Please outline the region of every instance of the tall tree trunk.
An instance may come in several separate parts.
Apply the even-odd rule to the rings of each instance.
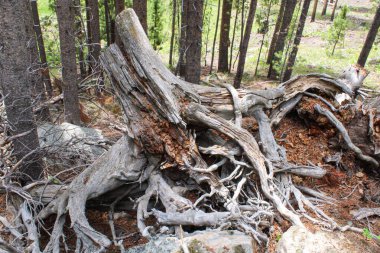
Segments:
[[[279,74],[278,70],[273,66],[282,59],[282,54],[284,49],[286,37],[287,37],[289,28],[297,2],[297,0],[287,0],[285,5],[283,18],[279,32],[274,49],[273,56],[273,58],[270,64],[268,75],[269,78],[273,79],[277,79]]]
[[[173,54],[174,46],[175,30],[176,24],[175,26],[176,21],[177,7],[177,0],[172,0],[172,23],[171,34],[170,47],[169,60],[169,64],[171,68],[173,64]]]
[[[47,58],[45,49],[41,26],[40,25],[39,15],[38,11],[37,2],[36,0],[31,0],[30,3],[33,17],[34,29],[37,39],[39,54],[43,74],[44,80],[45,85],[48,96],[51,97],[53,94],[52,84],[51,83],[49,70],[47,62]]]
[[[230,74],[231,71],[232,65],[233,52],[235,39],[236,34],[236,30],[237,24],[239,13],[238,8],[239,4],[239,0],[235,0],[237,1],[236,8],[237,6],[236,10],[234,22],[232,38],[231,42],[230,51],[229,62],[229,66],[228,70]]]
[[[217,18],[215,27],[215,31],[214,36],[212,49],[211,56],[210,72],[209,72],[211,75],[213,68],[214,59],[215,53],[215,48],[216,44],[217,34],[219,23],[220,12],[221,0],[218,0],[218,1]]]
[[[195,83],[199,83],[200,79],[201,71],[201,60],[202,38],[202,28],[203,24],[202,20],[203,12],[203,0],[188,0],[187,14],[186,41],[187,46],[186,51],[186,67],[185,80],[189,82]]]
[[[81,79],[83,79],[87,76],[86,65],[84,54],[84,49],[85,45],[84,40],[85,38],[84,25],[81,11],[82,9],[80,0],[74,0],[75,23],[75,32],[77,40],[78,40],[79,46],[77,49],[78,61],[79,61],[80,73]]]
[[[323,16],[326,15],[327,8],[328,4],[328,0],[324,0],[324,3],[321,15]]]
[[[316,13],[317,9],[318,3],[319,0],[314,0],[313,10],[312,13],[311,18],[311,22],[315,22]]]
[[[265,41],[266,35],[267,35],[269,30],[269,27],[268,25],[263,34],[262,40],[260,44],[259,52],[256,64],[254,75],[256,76],[258,71],[258,68],[260,61],[262,49]],[[269,21],[272,5],[272,3],[274,2],[270,1],[268,6],[267,9],[266,17],[265,22],[269,25]]]
[[[337,9],[338,0],[335,0],[334,7],[333,5],[332,13],[330,19],[332,21],[333,21],[335,17],[336,7]]]
[[[117,15],[124,10],[125,6],[124,4],[124,0],[115,0],[115,16]],[[122,47],[122,43],[120,39],[120,35],[119,37],[116,27],[114,27],[115,37],[115,43],[120,47]]]
[[[74,26],[75,27],[73,6],[71,0],[57,0],[57,5],[56,7],[58,23],[60,44],[62,68],[63,93],[64,99],[65,121],[70,123],[80,125],[80,118],[79,103],[77,82],[78,78],[76,64]]]
[[[230,32],[230,24],[232,8],[232,0],[223,0],[222,16],[221,23],[220,34],[219,49],[218,70],[220,72],[228,72],[228,51],[230,44],[229,34]]]
[[[380,26],[380,4],[379,4],[372,24],[367,36],[358,60],[357,62],[360,66],[364,67],[374,42]]]
[[[267,64],[270,64],[272,61],[274,53],[277,40],[280,30],[284,14],[285,7],[286,3],[286,0],[282,0],[281,3],[277,19],[271,42],[267,58]]]
[[[296,35],[294,39],[292,50],[289,57],[287,61],[285,72],[282,80],[283,82],[289,80],[291,76],[294,64],[295,64],[296,57],[298,52],[298,48],[300,44],[302,37],[303,31],[305,24],[311,0],[304,0],[304,1],[297,29]]]
[[[179,52],[179,59],[176,71],[176,75],[179,71],[179,75],[183,77],[185,76],[186,68],[185,55],[187,48],[187,34],[186,36],[187,30],[187,11],[188,1],[190,0],[181,0],[181,27],[180,31]]]
[[[111,42],[111,35],[110,24],[111,22],[110,17],[110,13],[108,0],[104,0],[103,5],[104,3],[105,20],[105,28],[107,44],[107,47],[110,46]]]
[[[22,174],[20,178],[23,183],[33,180],[39,179],[42,175],[42,167],[38,149],[39,145],[38,137],[32,109],[31,88],[31,77],[28,70],[30,67],[30,53],[29,42],[34,39],[32,23],[24,18],[29,16],[32,21],[28,0],[20,0],[18,1],[0,1],[0,7],[2,14],[0,17],[0,43],[2,47],[0,54],[0,83],[4,96],[5,109],[7,114],[7,120],[12,127],[9,128],[11,135],[15,136],[13,140],[14,156],[19,160],[24,159],[19,170]],[[22,136],[16,137],[21,134]]]
[[[145,32],[148,33],[147,16],[147,0],[133,0],[133,8],[138,17],[141,24]]]
[[[234,87],[239,89],[241,82],[244,71],[244,68],[245,64],[249,41],[255,15],[257,4],[257,0],[251,0],[249,11],[247,19],[247,22],[245,26],[245,31],[243,40],[241,44],[238,64],[237,71],[234,81]]]
[[[89,14],[89,25],[90,29],[89,29],[91,32],[89,36],[89,41],[91,42],[89,45],[89,71],[92,72],[97,66],[99,62],[99,58],[101,49],[100,38],[100,30],[99,15],[99,11],[98,0],[87,0],[88,2],[88,10],[87,10]]]

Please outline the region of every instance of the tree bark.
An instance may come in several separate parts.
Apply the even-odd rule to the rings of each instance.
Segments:
[[[311,18],[311,22],[315,22],[316,13],[317,9],[318,3],[319,0],[314,0],[314,2]]]
[[[290,79],[295,62],[298,51],[298,48],[300,44],[302,37],[303,31],[305,24],[309,7],[310,5],[311,0],[304,0],[304,1],[301,13],[298,24],[296,35],[294,39],[292,50],[289,57],[287,61],[285,72],[283,77],[282,80],[284,82]]]
[[[368,33],[361,52],[359,58],[357,62],[360,66],[364,67],[366,63],[368,57],[371,50],[380,26],[380,3],[377,9],[375,16],[373,20],[373,22],[370,29]]]
[[[238,8],[239,10],[239,0],[235,0],[237,1],[236,7],[236,11],[234,20],[233,31],[231,44],[230,49],[229,63],[229,67],[228,69],[229,73],[231,72],[232,64],[233,55],[234,45],[236,33],[237,24],[239,13]]]
[[[203,12],[203,0],[188,0],[187,13],[187,17],[186,24],[187,22],[186,33],[186,61],[185,80],[189,82],[195,83],[199,83],[200,79],[201,71],[201,60],[202,38],[202,28],[203,24],[202,20]]]
[[[267,58],[267,64],[270,64],[272,61],[274,53],[277,40],[280,30],[284,14],[285,7],[286,3],[286,0],[282,0],[281,3],[277,19],[271,42]]]
[[[117,15],[123,11],[125,7],[124,2],[124,0],[115,0],[114,5],[115,3],[115,16]],[[122,47],[123,46],[119,36],[118,33],[116,26],[114,27],[115,39],[115,43],[120,47]]]
[[[107,46],[110,46],[111,42],[111,33],[110,24],[111,26],[110,12],[108,0],[104,0],[104,4],[105,20],[105,29],[107,41]]]
[[[321,15],[324,16],[326,15],[327,8],[328,4],[328,0],[325,0],[324,3]]]
[[[87,74],[85,56],[84,57],[85,40],[86,36],[84,24],[82,16],[82,10],[81,1],[79,0],[74,0],[75,25],[75,36],[79,42],[79,47],[77,47],[77,53],[79,64],[80,71],[80,75],[81,79],[82,79],[86,78]]]
[[[228,72],[228,54],[230,43],[229,35],[230,31],[230,24],[232,9],[232,0],[223,0],[222,16],[221,21],[220,35],[219,48],[218,70],[220,72]]]
[[[39,145],[37,132],[33,114],[31,93],[32,83],[32,77],[30,73],[30,41],[34,39],[34,33],[31,21],[31,13],[29,7],[29,1],[25,0],[19,1],[0,1],[0,8],[3,14],[0,17],[0,31],[1,35],[0,40],[2,47],[0,51],[0,82],[4,96],[5,109],[7,114],[7,120],[12,127],[8,129],[13,137],[13,154],[22,164],[20,168],[20,178],[23,183],[38,179],[42,176],[42,166],[39,154]]]
[[[100,53],[101,49],[100,38],[100,30],[99,15],[99,11],[98,0],[88,0],[89,25],[91,33],[90,32],[89,39],[90,43],[89,44],[89,57],[88,55],[89,61],[89,72],[93,72],[94,69],[98,66]]]
[[[185,56],[187,49],[187,34],[186,36],[187,30],[187,13],[188,1],[190,0],[181,0],[181,26],[180,31],[179,52],[179,58],[176,72],[177,74],[178,71],[180,76],[184,77],[186,72],[186,65]]]
[[[176,24],[177,6],[177,0],[172,0],[172,19],[171,36],[170,45],[169,60],[169,64],[172,68],[173,64],[173,56],[174,44],[175,32]]]
[[[211,75],[213,68],[214,59],[215,53],[215,49],[217,36],[217,32],[219,27],[220,12],[221,0],[218,0],[217,17],[215,28],[213,43],[211,55],[211,57],[210,72],[209,72]]]
[[[30,3],[33,17],[34,25],[34,30],[36,34],[38,45],[39,54],[41,63],[42,70],[44,78],[44,81],[47,93],[50,98],[53,94],[52,84],[51,83],[49,70],[47,62],[47,58],[44,43],[41,26],[40,27],[39,12],[38,14],[37,0],[31,0]]]
[[[270,65],[268,73],[268,78],[274,79],[278,79],[279,78],[279,74],[278,70],[274,68],[274,64],[280,61],[282,57],[283,49],[284,51],[285,42],[291,22],[297,1],[298,0],[287,0],[284,9],[284,15],[276,42],[273,53],[273,58],[270,64]]]
[[[133,0],[133,8],[137,15],[139,19],[139,20],[143,27],[145,32],[148,33],[147,16],[147,0]]]
[[[79,103],[77,82],[78,78],[76,62],[75,47],[74,12],[71,0],[57,0],[57,7],[56,5],[59,33],[61,54],[62,70],[63,91],[64,97],[65,121],[73,124],[80,125],[80,118]]]
[[[247,22],[245,26],[245,31],[243,40],[241,44],[238,64],[237,71],[234,81],[234,86],[235,88],[239,88],[241,84],[242,77],[244,72],[244,68],[245,64],[249,41],[255,15],[257,4],[257,0],[251,0],[249,11],[247,19]]]
[[[338,0],[335,0],[335,1],[332,11],[330,19],[332,21],[334,21],[336,9],[337,8]]]

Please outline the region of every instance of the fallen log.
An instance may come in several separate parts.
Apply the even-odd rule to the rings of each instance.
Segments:
[[[339,226],[314,203],[332,203],[334,200],[315,190],[296,185],[292,181],[291,174],[321,178],[327,172],[322,168],[308,164],[291,164],[286,158],[286,150],[277,143],[272,129],[307,96],[315,98],[328,109],[335,108],[327,105],[337,94],[344,93],[352,100],[354,93],[351,87],[357,88],[357,82],[350,86],[352,75],[345,74],[346,79],[336,79],[326,75],[313,74],[296,77],[272,89],[258,90],[236,89],[227,84],[216,87],[200,86],[183,81],[168,70],[153,49],[133,10],[127,9],[116,17],[116,26],[124,47],[112,45],[100,56],[101,64],[110,80],[124,112],[127,133],[114,146],[71,182],[67,188],[55,198],[39,198],[51,202],[38,213],[38,218],[42,219],[57,213],[57,218],[47,246],[43,252],[58,252],[61,246],[60,239],[63,235],[63,226],[68,215],[77,237],[77,252],[101,252],[111,245],[111,239],[92,228],[88,222],[85,213],[86,203],[108,193],[127,183],[136,184],[145,184],[144,192],[136,201],[138,227],[143,236],[148,237],[159,230],[145,225],[145,220],[152,215],[156,217],[159,226],[173,226],[178,233],[180,225],[207,226],[238,229],[252,236],[259,242],[268,242],[268,235],[262,231],[272,225],[275,214],[279,214],[293,224],[304,227],[301,217],[334,229]],[[189,188],[195,184],[200,196],[193,202],[186,198],[181,191],[174,191],[175,187]],[[258,131],[254,133],[242,127],[242,120],[248,117],[255,119]],[[340,129],[349,145],[362,158],[378,168],[376,163],[359,152],[359,148],[350,144],[345,133]],[[345,128],[336,122],[338,119],[331,117],[332,112],[322,110],[314,109],[330,119],[334,127]],[[149,205],[152,199],[162,203],[162,210],[150,210]],[[170,173],[183,173],[181,180],[175,183],[168,177]],[[124,194],[112,201],[112,211],[116,202],[132,193],[127,188]],[[38,238],[33,237],[34,245],[38,245]],[[114,240],[115,245],[121,244]]]

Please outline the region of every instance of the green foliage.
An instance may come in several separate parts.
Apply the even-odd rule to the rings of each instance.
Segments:
[[[149,20],[148,28],[149,32],[148,32],[152,45],[155,50],[160,49],[163,41],[163,37],[162,33],[163,29],[163,22],[162,18],[163,14],[163,10],[162,1],[158,0],[153,0],[149,10],[147,11],[151,13]]]
[[[331,49],[331,55],[334,55],[335,50],[337,45],[339,44],[343,44],[346,33],[346,32],[348,25],[347,17],[348,9],[347,5],[343,6],[340,12],[336,18],[335,18],[333,23],[329,28],[325,37],[325,39],[327,39],[329,46]]]
[[[363,231],[362,235],[363,233],[363,235],[367,240],[376,239],[380,240],[380,235],[377,236],[372,234],[370,230],[368,228],[364,228]]]

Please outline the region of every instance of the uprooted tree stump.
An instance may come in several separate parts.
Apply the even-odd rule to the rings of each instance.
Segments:
[[[58,215],[45,252],[60,252],[64,224],[68,215],[77,237],[77,252],[95,252],[104,250],[112,244],[120,245],[113,230],[113,238],[109,238],[93,229],[87,221],[85,211],[88,200],[92,199],[92,205],[106,194],[111,206],[110,224],[112,228],[112,212],[119,201],[133,193],[139,197],[136,204],[138,228],[143,236],[148,237],[158,232],[157,228],[145,225],[145,219],[153,215],[160,226],[166,226],[178,233],[181,225],[205,227],[234,228],[251,235],[260,243],[268,242],[268,234],[264,232],[273,225],[273,220],[284,218],[293,224],[303,226],[301,216],[331,229],[342,229],[314,203],[328,203],[334,200],[313,189],[296,185],[292,181],[292,174],[305,177],[322,178],[327,170],[312,164],[293,164],[287,160],[286,149],[277,144],[272,131],[284,117],[298,106],[299,113],[318,123],[330,125],[337,129],[341,142],[361,160],[373,168],[380,167],[377,159],[379,132],[376,111],[376,103],[367,104],[368,113],[364,114],[353,101],[366,74],[356,67],[351,67],[340,80],[319,73],[296,77],[272,89],[258,90],[236,89],[231,84],[223,84],[219,87],[204,86],[188,83],[172,74],[165,66],[152,48],[133,10],[129,9],[118,15],[115,22],[124,47],[112,45],[101,55],[101,64],[111,81],[124,112],[127,132],[113,147],[63,189],[57,192],[53,186],[44,186],[43,191],[34,189],[31,194],[37,196],[51,191],[56,192],[57,197],[30,199],[19,203],[23,222],[27,229],[31,249],[35,252],[41,251],[35,218],[43,219],[53,214]],[[362,121],[372,132],[360,135],[355,141],[350,136],[350,131],[363,131],[352,126],[347,129],[341,121],[343,117],[337,115],[344,111],[357,112],[351,119]],[[242,127],[245,118],[251,118],[258,130],[255,134]],[[203,192],[195,202],[185,198],[188,191]],[[338,94],[343,94],[350,100],[341,107],[335,101]],[[160,210],[148,208],[150,200],[158,201],[163,205]],[[374,147],[363,151],[354,142],[369,143]],[[181,174],[181,180],[173,181],[170,174]],[[43,208],[35,208],[33,212],[30,207],[38,205]]]

